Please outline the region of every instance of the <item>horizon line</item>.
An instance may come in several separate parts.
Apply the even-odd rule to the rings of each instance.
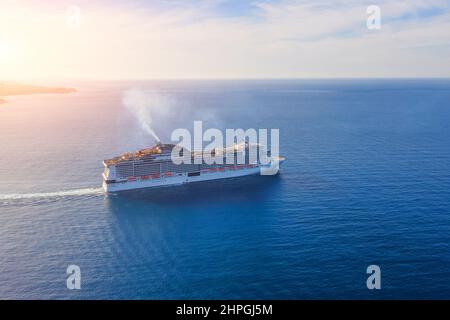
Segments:
[[[112,78],[96,77],[34,77],[24,78],[4,79],[0,79],[1,82],[52,81],[56,80],[67,81],[118,81],[116,82],[125,81],[254,81],[277,80],[354,80],[434,80],[450,80],[450,76],[387,76],[373,77],[357,76],[353,77],[348,77],[160,77],[118,78],[110,77]]]

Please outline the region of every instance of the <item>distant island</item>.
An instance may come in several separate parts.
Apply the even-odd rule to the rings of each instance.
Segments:
[[[76,92],[77,90],[73,88],[50,87],[30,85],[13,82],[5,81],[0,81],[0,103],[5,103],[6,101],[2,98],[6,96],[21,95],[37,94],[50,93],[67,93]]]

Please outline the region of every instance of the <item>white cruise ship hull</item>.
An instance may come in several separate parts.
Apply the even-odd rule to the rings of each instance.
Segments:
[[[140,178],[136,178],[131,180],[118,181],[113,183],[109,183],[103,182],[103,188],[105,192],[116,192],[137,189],[156,187],[179,185],[189,183],[221,179],[241,177],[244,176],[260,174],[261,172],[261,167],[256,166],[251,168],[229,169],[221,171],[207,172],[209,171],[202,172],[197,176],[188,176],[188,173],[182,173],[170,176],[161,176],[157,178],[148,178],[144,179]]]

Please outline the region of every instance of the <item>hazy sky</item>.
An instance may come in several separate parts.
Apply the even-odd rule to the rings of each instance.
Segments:
[[[260,78],[319,77],[450,77],[450,0],[410,0],[406,1],[384,0],[282,0],[276,1],[250,0],[193,0],[61,1],[22,1],[0,0],[0,79],[53,78],[99,78],[103,79],[148,78]],[[366,26],[368,4],[381,7],[381,30],[369,30]],[[80,11],[79,25],[77,17],[77,7]]]

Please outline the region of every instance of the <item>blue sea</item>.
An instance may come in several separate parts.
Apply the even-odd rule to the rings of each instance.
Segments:
[[[0,106],[0,299],[381,299],[385,298],[450,299],[450,80],[379,80],[276,80],[56,82],[52,85],[75,87],[78,93],[6,97],[7,102]],[[176,187],[108,195],[101,192],[102,160],[155,143],[121,102],[125,91],[134,88],[147,91],[159,96],[159,110],[152,121],[153,130],[167,143],[175,128],[193,129],[193,120],[203,120],[204,128],[280,128],[280,154],[286,157],[279,175],[207,182]],[[66,286],[68,265],[78,265],[81,271],[81,290],[69,290]],[[367,290],[368,265],[378,265],[381,270],[381,290]]]

